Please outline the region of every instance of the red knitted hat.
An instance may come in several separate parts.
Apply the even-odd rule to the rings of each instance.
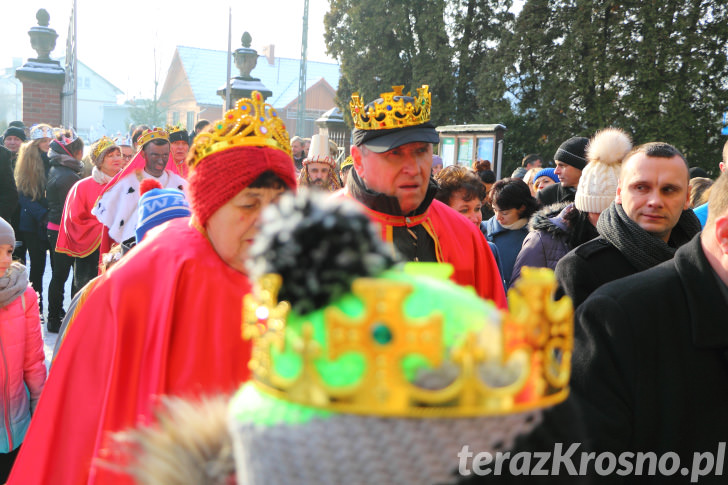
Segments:
[[[234,146],[208,155],[192,170],[189,180],[189,196],[193,212],[203,227],[211,215],[227,202],[253,182],[265,171],[273,171],[292,190],[296,190],[296,180],[294,166],[291,156],[282,150],[272,148],[255,146]]]

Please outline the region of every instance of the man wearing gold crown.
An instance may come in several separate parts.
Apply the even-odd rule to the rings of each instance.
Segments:
[[[156,178],[164,188],[176,188],[186,193],[188,182],[178,174],[166,168],[170,154],[169,133],[161,128],[146,129],[137,140],[137,146],[141,147],[132,161],[108,183],[102,192],[92,212],[105,227],[105,236],[101,249],[102,253],[107,252],[111,245],[111,240],[117,243],[122,243],[134,238],[137,219],[137,209],[140,196],[139,187],[141,180],[148,178]]]
[[[309,187],[327,190],[331,192],[335,192],[341,188],[335,172],[336,163],[330,152],[330,146],[328,138],[325,134],[317,134],[312,137],[312,144],[308,154],[303,161],[303,168],[299,176],[299,186]]]
[[[186,179],[188,176],[188,168],[186,161],[189,149],[189,136],[187,132],[181,125],[176,126],[168,126],[169,139],[170,145],[170,157],[166,168],[171,172],[176,173]]]
[[[129,479],[99,465],[99,460],[114,462],[107,443],[109,433],[153,421],[153,411],[159,396],[167,394],[190,397],[232,391],[249,377],[250,342],[241,339],[242,300],[250,288],[245,266],[248,250],[258,229],[259,212],[285,192],[297,188],[287,130],[271,106],[264,103],[261,94],[255,91],[251,99],[242,99],[209,132],[198,134],[189,156],[190,171],[189,194],[193,217],[174,219],[149,232],[132,252],[94,282],[85,301],[79,302],[53,365],[52,378],[48,381],[9,484],[41,484],[130,483]]]
[[[454,266],[453,280],[461,285],[472,286],[481,297],[493,300],[501,307],[506,307],[505,295],[496,263],[483,236],[468,220],[446,205],[434,199],[438,186],[430,177],[433,155],[432,144],[439,142],[439,136],[430,121],[431,96],[428,86],[422,85],[415,97],[402,94],[402,86],[394,86],[392,92],[382,94],[380,98],[364,105],[358,93],[353,93],[350,105],[355,127],[351,152],[354,164],[345,189],[336,195],[350,197],[366,207],[367,214],[379,225],[383,239],[392,243],[397,256],[407,261],[448,262]]]

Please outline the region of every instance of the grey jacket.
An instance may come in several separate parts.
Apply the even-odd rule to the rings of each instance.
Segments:
[[[540,210],[533,215],[529,223],[529,232],[524,240],[515,262],[510,282],[510,287],[519,278],[522,266],[555,268],[558,261],[571,249],[568,244],[570,228],[563,216],[570,205],[561,203],[548,206]]]

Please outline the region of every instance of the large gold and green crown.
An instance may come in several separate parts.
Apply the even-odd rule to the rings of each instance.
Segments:
[[[263,392],[286,401],[335,412],[382,416],[417,417],[452,417],[493,415],[523,411],[556,404],[567,397],[573,339],[573,312],[570,299],[551,300],[556,283],[552,270],[524,268],[523,277],[509,292],[510,312],[498,312],[492,303],[479,298],[471,291],[447,281],[390,271],[377,278],[360,278],[353,281],[351,293],[334,304],[305,316],[296,315],[286,301],[277,301],[281,278],[270,273],[259,280],[253,293],[245,297],[243,337],[254,340],[250,365],[254,384]]]
[[[399,128],[423,124],[430,120],[431,106],[431,95],[428,84],[417,89],[417,96],[413,97],[408,92],[406,96],[402,93],[404,86],[392,86],[392,92],[382,93],[379,100],[375,100],[365,106],[358,92],[353,93],[350,103],[350,108],[355,128],[366,130],[375,130]]]
[[[226,112],[223,118],[212,125],[212,131],[198,134],[191,149],[193,155],[192,166],[196,165],[207,156],[216,152],[239,146],[251,146],[268,147],[284,151],[290,155],[291,149],[287,129],[275,110],[270,104],[265,103],[262,94],[254,90],[250,98],[242,98],[237,101],[234,108]]]

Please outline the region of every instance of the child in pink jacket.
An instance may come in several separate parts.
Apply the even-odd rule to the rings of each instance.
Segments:
[[[29,285],[25,266],[11,260],[15,244],[15,237],[13,229],[4,219],[0,218],[0,483],[5,483],[30,423],[31,415],[34,411],[46,379],[46,369],[44,363],[43,341],[41,336],[39,311],[36,292]]]

